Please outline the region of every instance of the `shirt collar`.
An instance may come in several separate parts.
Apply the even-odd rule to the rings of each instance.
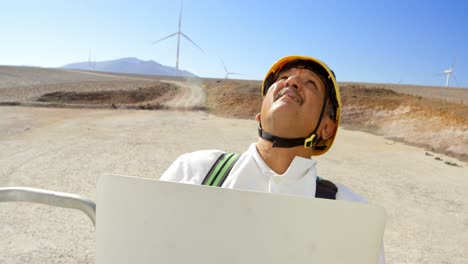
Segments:
[[[314,168],[316,164],[315,160],[305,158],[296,156],[293,160],[285,173],[281,175],[274,172],[264,161],[260,155],[256,147],[255,143],[250,145],[248,152],[253,156],[253,157],[263,174],[269,176],[281,176],[285,180],[298,180],[302,178],[307,175],[314,177],[316,176],[314,172],[312,176],[310,173],[306,173],[311,169]]]

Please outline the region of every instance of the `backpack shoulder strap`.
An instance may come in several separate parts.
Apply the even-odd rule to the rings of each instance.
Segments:
[[[224,182],[228,176],[231,170],[241,155],[233,153],[222,153],[212,166],[202,182],[202,185],[221,187]],[[316,183],[316,191],[315,196],[316,198],[331,199],[336,199],[336,194],[338,190],[337,186],[332,182],[324,179],[317,176]]]
[[[203,180],[202,185],[207,185],[212,186],[221,187],[224,182],[229,174],[234,165],[241,155],[233,153],[223,153],[216,161],[211,168]]]
[[[324,179],[317,176],[316,183],[316,191],[315,196],[316,198],[331,199],[336,200],[336,194],[338,190],[337,186],[332,182]]]

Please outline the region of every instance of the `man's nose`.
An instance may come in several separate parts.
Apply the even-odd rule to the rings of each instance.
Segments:
[[[300,88],[300,81],[298,77],[299,76],[293,75],[286,79],[285,86],[287,87],[291,87],[296,89],[296,90]]]

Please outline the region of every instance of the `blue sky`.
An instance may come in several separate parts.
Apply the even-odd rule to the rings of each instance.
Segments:
[[[185,0],[182,21],[182,31],[201,47],[206,53],[200,51],[185,39],[181,39],[180,68],[204,77],[224,77],[225,73],[220,58],[224,61],[229,71],[241,73],[241,79],[262,79],[269,66],[282,56],[293,54],[299,54],[315,56],[327,63],[336,73],[339,81],[348,81],[382,83],[397,83],[440,86],[445,84],[445,76],[439,75],[453,63],[456,80],[451,79],[451,86],[468,87],[468,1],[362,0],[349,1],[341,0],[319,1]],[[110,60],[125,57],[135,57],[145,60],[153,60],[165,65],[175,66],[176,37],[152,45],[155,41],[177,31],[181,1],[158,0],[146,1],[23,1],[3,1],[0,10],[0,65],[27,65],[47,67],[57,67],[74,62],[88,61],[89,52],[98,61]]]

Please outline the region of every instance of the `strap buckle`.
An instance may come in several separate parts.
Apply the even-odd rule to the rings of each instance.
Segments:
[[[312,135],[304,141],[304,148],[312,148],[314,144],[316,136],[314,133],[313,135]]]

